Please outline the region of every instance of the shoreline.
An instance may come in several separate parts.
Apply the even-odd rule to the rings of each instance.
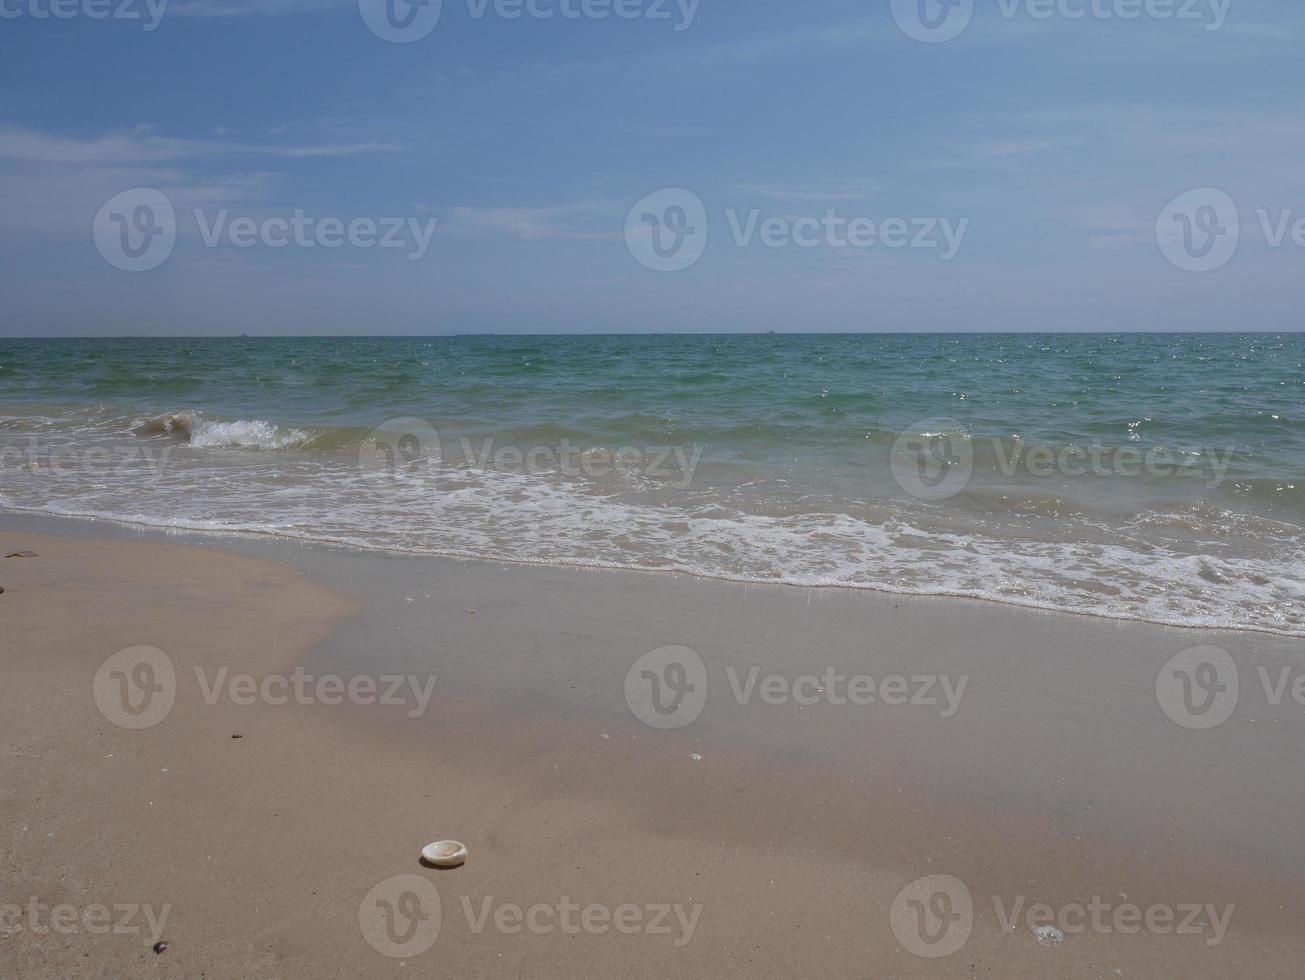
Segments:
[[[223,546],[223,542],[276,542],[326,550],[410,560],[461,561],[543,568],[659,575],[682,575],[714,582],[746,586],[774,586],[798,590],[837,590],[855,594],[870,593],[891,597],[985,603],[1022,610],[1181,630],[1254,634],[1305,641],[1305,630],[1297,632],[1251,625],[1195,624],[1148,618],[1142,615],[1082,610],[1040,602],[955,592],[898,590],[875,584],[809,583],[788,580],[739,577],[675,568],[655,568],[591,562],[493,557],[473,553],[409,551],[359,545],[340,540],[307,537],[276,531],[189,527],[134,521],[125,518],[54,513],[49,511],[11,506],[0,510],[0,517],[32,522],[35,527],[48,520],[53,529],[62,526],[75,535],[77,525],[121,528],[126,531],[184,539],[199,545]]]
[[[1255,702],[1251,664],[1300,666],[1305,645],[1291,637],[1223,632],[1210,637],[1247,664],[1244,701],[1226,723],[1212,731],[1189,731],[1167,719],[1155,700],[1156,669],[1193,640],[1192,631],[1012,607],[853,590],[821,590],[463,559],[402,559],[274,540],[170,543],[187,535],[88,525],[42,539],[19,529],[28,519],[2,516],[0,541],[41,541],[51,557],[0,562],[1,608],[22,613],[2,647],[9,675],[4,741],[40,758],[37,777],[15,756],[10,807],[38,809],[58,827],[54,844],[26,835],[12,857],[32,891],[67,888],[69,866],[85,889],[130,875],[137,901],[176,901],[169,950],[159,956],[113,940],[26,945],[25,933],[0,945],[26,975],[101,975],[107,967],[272,976],[384,974],[404,961],[379,954],[358,931],[358,902],[388,875],[422,874],[443,894],[444,934],[410,965],[451,964],[456,975],[637,975],[783,975],[875,969],[899,976],[1168,976],[1287,975],[1305,948],[1293,911],[1305,896],[1301,833],[1290,826],[1300,780],[1300,707]],[[1019,895],[1062,908],[1096,896],[1112,901],[1235,908],[1218,945],[1193,936],[1083,932],[1047,949],[1023,923],[1008,933],[999,921]],[[692,940],[679,947],[654,935],[474,932],[462,909],[492,895],[526,907],[560,901],[702,907]],[[429,709],[412,718],[413,701],[393,706],[206,703],[203,692],[223,668],[257,678],[298,668],[312,675],[437,677]],[[178,663],[177,708],[157,729],[125,732],[95,713],[88,679],[118,641],[167,647]],[[927,874],[955,875],[974,893],[974,932],[961,952],[935,961],[903,949],[888,913],[904,884]],[[709,674],[702,716],[674,731],[644,725],[623,695],[626,672],[647,652],[676,644],[698,652]],[[962,692],[956,712],[944,718],[947,704],[797,702],[798,679],[828,671],[881,681],[932,671]],[[456,872],[423,870],[416,849],[443,835],[467,841],[472,858]],[[752,668],[789,681],[785,701],[736,696]],[[90,834],[106,857],[61,854],[62,839]],[[149,818],[154,802],[173,805],[175,826]],[[128,771],[96,770],[110,752]],[[206,852],[222,842],[235,864]]]

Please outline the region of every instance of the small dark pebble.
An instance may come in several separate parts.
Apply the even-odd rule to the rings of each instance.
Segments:
[[[10,559],[15,558],[34,558],[39,557],[37,553],[29,551],[17,551],[6,555],[5,557]]]
[[[4,589],[3,587],[0,587],[0,594],[3,594],[5,590]]]
[[[155,954],[160,954],[169,948],[169,943],[160,941],[153,945],[152,949]]]
[[[238,734],[233,734],[232,736],[231,734],[231,739],[242,739],[244,735]]]

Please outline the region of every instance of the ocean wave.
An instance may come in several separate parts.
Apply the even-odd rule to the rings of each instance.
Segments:
[[[0,359],[19,368],[0,382],[0,506],[206,532],[268,534],[383,552],[680,572],[741,581],[959,596],[1122,619],[1305,635],[1305,388],[1300,387],[1303,342],[1292,338],[1287,354],[1264,353],[1284,339],[1092,338],[675,338],[262,341],[0,344]],[[933,505],[908,498],[889,465],[897,438],[942,417],[971,432],[972,479],[958,495]],[[395,488],[358,453],[373,426],[406,415],[427,420],[440,436],[428,482]],[[586,466],[520,463],[524,450],[565,446]],[[623,446],[641,449],[646,467],[626,473],[612,464]],[[1155,465],[1137,473],[1137,452],[1155,452]],[[1082,476],[1084,451],[1104,462]],[[152,384],[175,375],[181,389]],[[666,447],[684,451],[654,464]]]
[[[283,428],[263,420],[219,420],[206,418],[195,414],[175,413],[153,417],[135,426],[133,430],[138,437],[167,436],[199,449],[216,448],[239,448],[269,450],[279,450],[301,446],[310,441],[310,434],[298,428]]]
[[[271,423],[260,420],[237,420],[228,422],[202,421],[192,427],[189,443],[194,448],[249,448],[271,450],[292,448],[305,442],[310,438],[305,431],[298,429],[283,429]]]
[[[322,470],[320,461],[284,456],[291,466],[311,467],[318,482],[308,483],[306,470],[280,474],[275,480],[244,467],[237,485],[214,477],[223,467],[203,466],[178,493],[113,495],[79,489],[31,508],[61,515],[205,532],[263,534],[392,554],[483,559],[545,565],[678,572],[726,580],[811,587],[838,587],[910,595],[954,596],[1064,612],[1161,624],[1305,636],[1305,562],[1289,542],[1261,535],[1259,526],[1238,529],[1262,542],[1260,550],[1203,544],[1169,536],[1135,540],[1117,527],[1094,528],[1076,521],[1072,538],[1051,536],[1064,525],[1056,520],[1014,528],[1004,519],[941,524],[925,511],[905,511],[883,502],[866,514],[812,510],[783,513],[746,512],[707,492],[668,507],[638,495],[595,495],[590,487],[545,480],[533,475],[458,471],[420,485],[378,489],[357,471]]]

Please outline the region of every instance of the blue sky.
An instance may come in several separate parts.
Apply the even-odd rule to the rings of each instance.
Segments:
[[[1300,321],[1305,219],[1304,6],[1274,0],[975,0],[971,21],[951,40],[916,41],[899,24],[918,1],[624,0],[629,18],[557,17],[563,3],[583,15],[581,0],[534,0],[552,19],[510,15],[513,1],[443,0],[438,22],[422,39],[393,44],[369,30],[356,0],[170,0],[158,15],[144,0],[61,0],[69,17],[44,16],[52,0],[0,1],[0,335],[190,334],[388,334],[689,331],[1296,330]],[[175,209],[175,244],[156,269],[128,273],[104,258],[92,230],[105,202],[136,187],[160,191]],[[1206,272],[1180,268],[1157,243],[1157,219],[1178,194],[1209,186],[1234,201],[1237,250]],[[265,229],[299,212],[312,222],[401,221],[408,248],[271,246]],[[665,193],[626,222],[635,203],[665,188],[685,188],[703,207],[689,218],[702,255],[677,272],[647,268],[647,213],[673,227]],[[877,228],[873,241],[839,247],[825,219]],[[246,248],[226,233],[237,218],[260,229]],[[917,246],[887,243],[896,218]],[[90,16],[99,1],[139,19]]]

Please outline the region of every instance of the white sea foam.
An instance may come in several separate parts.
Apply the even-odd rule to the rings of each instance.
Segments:
[[[183,412],[144,421],[117,416],[34,422],[42,437],[34,441],[27,426],[0,441],[4,507],[170,528],[268,534],[403,554],[460,556],[546,564],[676,571],[738,581],[870,589],[905,594],[962,596],[1122,619],[1305,635],[1305,550],[1300,547],[1299,528],[1205,500],[1178,512],[1152,506],[1124,516],[1081,508],[1040,510],[975,495],[969,508],[937,509],[897,500],[828,500],[772,475],[722,489],[705,485],[674,492],[638,477],[600,483],[541,473],[447,466],[420,483],[377,487],[377,473],[362,471],[348,449],[300,451],[309,434],[261,420],[224,420]]]
[[[212,418],[196,413],[178,412],[129,421],[131,431],[138,437],[166,437],[189,444],[192,448],[240,448],[274,450],[290,448],[305,443],[310,436],[301,429],[283,428],[263,420],[225,420]],[[100,419],[96,427],[102,436],[107,428],[112,434],[117,419]]]
[[[0,406],[0,490],[4,506],[219,533],[248,531],[406,554],[456,555],[553,564],[671,570],[746,581],[966,596],[1095,615],[1305,635],[1305,441],[1294,338],[1091,338],[749,339],[557,341],[185,343],[172,351],[145,386],[130,382],[114,345],[92,344],[86,357],[67,358],[26,343],[8,350],[2,393],[20,400]],[[905,496],[893,477],[890,456],[898,434],[920,428],[920,420],[961,412],[967,391],[982,392],[961,415],[974,432],[974,479],[956,498],[928,506]],[[1142,451],[1172,449],[1184,462],[1237,450],[1228,478],[1218,487],[1192,473],[1148,475],[1085,475],[1002,469],[1013,448],[1119,447],[1124,441]],[[691,477],[678,484],[641,472],[510,472],[470,460],[485,449],[573,444],[603,464],[623,445],[705,447]],[[445,450],[430,483],[385,487],[386,453],[373,453],[363,474],[353,456],[366,431],[390,416],[429,415]],[[68,391],[92,391],[105,402],[65,404]]]
[[[868,589],[903,594],[964,596],[1032,607],[1167,624],[1305,635],[1305,559],[1267,545],[1263,554],[1214,554],[1214,549],[1132,544],[1122,533],[1090,540],[1058,540],[1026,532],[1017,539],[973,527],[963,533],[920,522],[928,514],[902,512],[873,520],[846,513],[747,513],[706,492],[674,505],[653,504],[638,496],[596,494],[588,486],[532,475],[482,471],[444,473],[428,484],[375,491],[351,465],[275,456],[240,467],[240,480],[232,480],[223,466],[184,464],[168,472],[166,494],[66,486],[39,505],[50,512],[201,531],[261,533],[403,554],[485,558],[556,565],[668,570],[739,581]]]
[[[262,420],[219,421],[202,419],[194,419],[191,425],[189,445],[194,448],[246,448],[272,450],[286,449],[307,441],[308,434],[299,429],[284,429]]]

